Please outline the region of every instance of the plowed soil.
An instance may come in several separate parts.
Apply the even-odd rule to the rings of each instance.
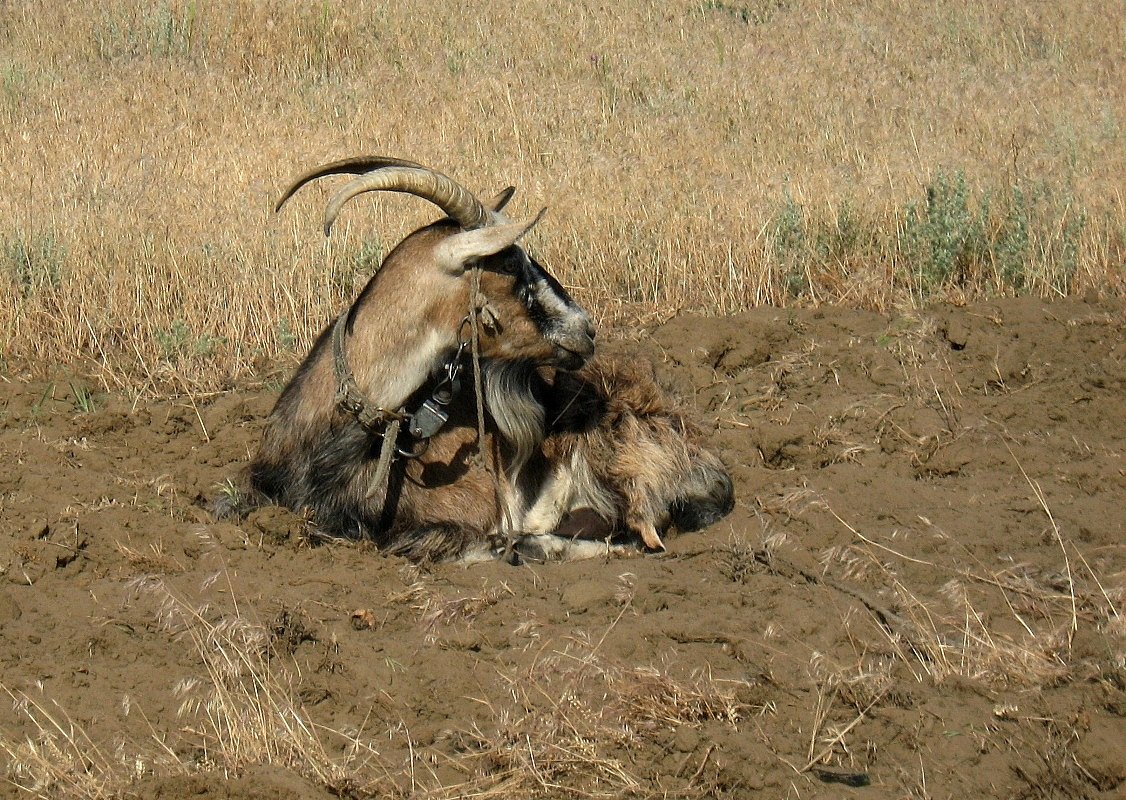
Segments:
[[[204,502],[247,461],[278,390],[260,387],[156,400],[85,391],[82,377],[0,381],[0,678],[12,701],[0,704],[2,796],[40,796],[250,798],[404,796],[578,797],[1123,797],[1126,785],[1126,342],[1122,299],[1012,300],[891,315],[845,310],[759,310],[728,318],[679,317],[606,346],[654,361],[660,378],[692,408],[735,478],[735,513],[710,529],[669,539],[665,555],[566,564],[415,567],[358,542],[317,542],[299,515],[261,508],[238,525],[211,519]]]

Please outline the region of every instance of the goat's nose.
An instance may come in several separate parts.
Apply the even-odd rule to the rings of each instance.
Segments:
[[[592,340],[594,340],[596,335],[596,329],[592,321],[587,320],[585,330],[586,335]]]

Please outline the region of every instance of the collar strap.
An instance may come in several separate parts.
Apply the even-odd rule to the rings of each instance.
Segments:
[[[333,331],[333,348],[334,368],[337,382],[336,403],[341,410],[355,417],[358,423],[370,433],[382,434],[390,421],[401,421],[406,418],[403,413],[391,411],[371,404],[360,389],[348,364],[344,348],[349,310],[344,311],[337,319]]]

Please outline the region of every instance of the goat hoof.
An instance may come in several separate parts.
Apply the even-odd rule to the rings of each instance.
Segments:
[[[537,563],[543,563],[555,560],[561,560],[561,554],[549,546],[555,544],[554,537],[533,534],[515,537],[510,541],[509,548],[512,552],[512,559],[509,563],[519,564],[527,561]]]
[[[522,562],[516,546],[517,541],[516,537],[510,537],[507,542],[504,550],[501,555],[501,560],[512,566],[519,566]]]

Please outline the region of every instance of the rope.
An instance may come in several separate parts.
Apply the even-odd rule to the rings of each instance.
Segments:
[[[471,351],[473,367],[475,401],[477,406],[477,452],[475,456],[480,459],[480,463],[492,472],[483,453],[485,432],[484,411],[480,347],[480,336],[478,315],[480,310],[480,266],[473,266],[472,273],[469,316],[471,332]]]
[[[492,479],[495,503],[503,519],[502,529],[509,533],[510,538],[505,551],[506,560],[510,558],[515,534],[507,506],[504,500],[501,484],[500,467],[495,458],[491,463],[484,453],[485,431],[484,407],[478,314],[485,311],[487,307],[487,301],[481,303],[480,282],[480,266],[474,266],[472,272],[470,302],[471,349],[473,365],[474,390],[477,409],[478,447],[473,457],[488,473]],[[491,319],[495,322],[493,309],[488,309]]]

